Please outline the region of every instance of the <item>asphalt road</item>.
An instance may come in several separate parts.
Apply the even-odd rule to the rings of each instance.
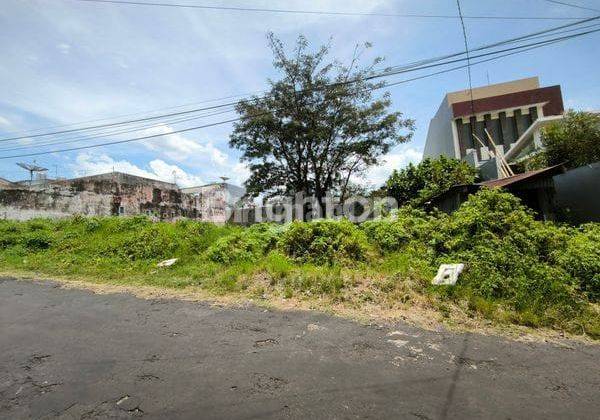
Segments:
[[[9,419],[32,418],[125,418],[138,416],[148,418],[406,418],[429,419],[460,418],[598,418],[600,411],[600,347],[571,343],[567,346],[517,342],[504,338],[444,332],[430,332],[400,324],[390,327],[367,326],[317,313],[268,311],[258,308],[225,308],[199,303],[170,300],[142,300],[128,294],[97,295],[87,291],[60,288],[56,283],[0,280],[0,417]]]

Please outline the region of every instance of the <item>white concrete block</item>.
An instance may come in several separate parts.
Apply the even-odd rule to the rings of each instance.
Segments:
[[[461,263],[457,264],[442,264],[439,269],[437,274],[433,280],[431,284],[438,285],[455,285],[457,281],[459,276],[464,269],[464,264]]]

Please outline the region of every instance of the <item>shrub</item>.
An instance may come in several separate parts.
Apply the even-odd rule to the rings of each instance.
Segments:
[[[318,264],[333,264],[337,262],[365,261],[368,251],[368,245],[365,233],[347,220],[320,220],[309,222],[292,222],[280,238],[278,245],[282,252],[297,261],[306,262],[312,262]]]
[[[265,224],[258,224],[250,227],[233,233],[219,239],[207,249],[207,256],[210,260],[227,264],[236,261],[254,261],[263,256],[269,251],[275,247],[278,236],[283,227],[280,226]]]
[[[573,277],[563,267],[552,264],[549,258],[564,248],[571,230],[534,220],[531,212],[523,206],[518,198],[499,190],[483,190],[473,196],[441,226],[440,233],[436,247],[439,262],[462,262],[467,264],[467,269],[461,278],[458,288],[468,289],[468,293],[488,299],[503,301],[518,312],[527,312],[539,322],[552,323],[557,319],[566,320],[581,308],[581,300],[576,296]]]
[[[2,233],[0,236],[0,249],[6,249],[18,244],[20,241],[20,237],[17,233],[5,232],[7,233]]]
[[[114,256],[130,260],[152,260],[156,259],[169,258],[173,256],[179,244],[179,241],[175,234],[171,226],[164,224],[150,224],[116,238],[109,242],[104,248],[101,253],[107,256]]]
[[[383,252],[387,252],[399,250],[408,243],[411,238],[410,234],[401,222],[389,219],[381,219],[383,220],[370,221],[363,223],[362,228],[370,242],[375,244]]]
[[[21,241],[25,248],[31,251],[38,251],[45,250],[49,248],[53,242],[51,236],[47,233],[43,231],[37,231],[24,234]]]
[[[600,224],[589,224],[583,226],[570,237],[564,249],[557,250],[552,253],[552,259],[564,270],[568,273],[576,280],[579,287],[592,301],[600,301]]]
[[[151,219],[144,215],[136,215],[138,216],[126,217],[111,217],[105,219],[108,232],[116,233],[137,230],[151,225],[152,223]]]
[[[542,142],[545,148],[543,153],[549,166],[568,162],[569,167],[577,167],[600,161],[600,116],[589,112],[575,112],[571,110],[565,114],[563,119],[548,126],[542,130]]]
[[[50,229],[52,225],[52,221],[48,219],[33,219],[26,222],[26,226],[29,230],[33,232],[35,231],[48,230]]]
[[[204,252],[220,238],[242,229],[239,227],[228,225],[220,226],[212,223],[204,222],[199,222],[187,220],[181,220],[176,223],[177,230],[182,239],[182,241],[188,249],[190,253],[199,254]]]
[[[370,242],[377,246],[384,253],[396,251],[400,250],[412,240],[417,239],[425,239],[431,231],[436,219],[422,211],[408,207],[404,207],[395,212],[392,216],[384,219],[374,220],[365,222],[361,226]]]
[[[21,225],[17,222],[5,220],[0,220],[0,249],[4,249],[9,248],[19,243],[20,239],[20,235]]]

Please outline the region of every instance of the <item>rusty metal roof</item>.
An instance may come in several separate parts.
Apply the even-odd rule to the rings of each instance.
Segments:
[[[478,185],[490,188],[499,188],[507,186],[526,180],[531,180],[531,179],[539,176],[546,175],[563,172],[564,170],[563,164],[559,164],[551,167],[540,169],[541,170],[530,171],[505,178],[481,182]]]

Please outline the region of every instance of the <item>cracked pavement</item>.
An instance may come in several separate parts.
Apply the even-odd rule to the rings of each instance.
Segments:
[[[600,346],[569,342],[558,344],[513,341],[507,338],[440,331],[435,333],[399,323],[389,326],[367,326],[319,313],[268,311],[258,307],[228,308],[201,302],[140,299],[128,294],[95,294],[87,290],[64,289],[54,282],[19,281],[0,278],[0,418],[241,418],[407,418],[430,419],[459,418],[597,418],[600,408]]]

